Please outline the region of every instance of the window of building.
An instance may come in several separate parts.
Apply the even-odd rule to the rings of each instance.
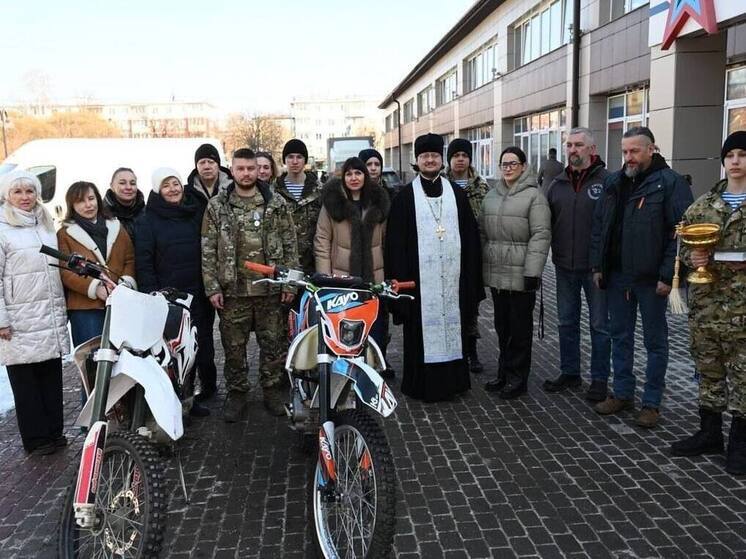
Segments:
[[[391,123],[391,115],[387,115],[385,118],[385,131],[388,132],[392,130]]]
[[[400,123],[399,111],[397,108],[392,114],[392,129],[398,127],[399,127]]]
[[[439,106],[450,102],[457,96],[457,73],[455,68],[454,68],[436,81],[436,104]]]
[[[649,0],[607,0],[609,4],[609,21],[620,17],[629,12],[649,3]]]
[[[493,178],[495,175],[495,167],[493,159],[493,136],[492,132],[493,126],[490,124],[462,131],[462,136],[471,141],[473,154],[472,161],[472,165],[477,173],[484,178]]]
[[[572,0],[546,0],[537,6],[510,27],[513,41],[513,49],[512,68],[517,68],[528,63],[561,46],[570,39],[567,29],[572,20]]]
[[[424,115],[432,111],[435,107],[435,91],[431,84],[423,90],[418,94],[418,116]]]
[[[453,139],[453,134],[444,134],[442,136],[444,144],[442,158],[443,156],[443,164],[448,167],[449,163],[447,157],[447,152],[448,146]]]
[[[566,133],[566,111],[563,107],[558,109],[514,119],[514,145],[518,146],[526,153],[527,161],[536,173],[540,164],[547,156],[549,148],[555,147],[559,154],[563,153],[563,145]]]
[[[411,99],[404,103],[403,108],[403,123],[411,123],[414,119],[414,99]]]
[[[726,85],[726,92],[724,137],[738,130],[746,130],[746,66],[732,69],[727,72]]]
[[[643,88],[617,95],[608,97],[606,160],[610,168],[616,168],[616,163],[623,163],[621,152],[621,142],[623,134],[630,128],[638,126],[647,126],[649,118],[648,88]]]
[[[483,45],[478,52],[467,59],[464,64],[464,92],[467,93],[476,89],[492,81],[496,74],[497,70],[497,45],[493,42],[488,44]]]

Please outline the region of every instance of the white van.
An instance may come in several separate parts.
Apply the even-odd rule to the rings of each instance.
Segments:
[[[194,167],[194,153],[201,144],[208,143],[216,147],[221,156],[221,161],[226,161],[221,144],[216,138],[159,138],[155,139],[45,139],[29,141],[6,158],[0,166],[0,175],[19,167],[35,174],[39,177],[43,187],[42,198],[45,205],[56,219],[62,219],[65,213],[65,195],[70,185],[77,181],[87,181],[95,184],[103,197],[109,187],[112,174],[118,167],[130,167],[137,176],[139,189],[147,196],[151,188],[151,173],[158,167],[171,167],[181,173],[184,183]]]

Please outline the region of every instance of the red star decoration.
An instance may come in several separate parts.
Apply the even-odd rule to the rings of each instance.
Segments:
[[[714,0],[671,0],[662,46],[662,50],[667,50],[676,39],[679,33],[687,21],[690,17],[698,23],[710,34],[714,34],[718,32],[717,21],[715,15]]]

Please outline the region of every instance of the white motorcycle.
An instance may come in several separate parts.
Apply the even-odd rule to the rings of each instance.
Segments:
[[[183,436],[182,415],[190,409],[192,401],[193,373],[197,349],[196,330],[190,316],[191,295],[169,289],[145,295],[120,282],[108,296],[102,335],[75,347],[74,355],[88,398],[77,423],[88,428],[77,476],[65,499],[57,548],[60,557],[118,557],[153,558],[158,556],[163,535],[167,494],[165,488],[163,459],[155,445],[174,442]],[[82,276],[96,278],[113,277],[109,270],[76,254],[66,255],[50,247],[42,246],[41,252],[63,261],[64,268]],[[183,472],[179,461],[182,486],[186,495]]]

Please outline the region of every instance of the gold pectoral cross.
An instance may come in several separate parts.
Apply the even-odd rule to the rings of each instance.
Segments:
[[[446,230],[442,225],[441,223],[438,223],[435,231],[440,241],[443,241]]]

